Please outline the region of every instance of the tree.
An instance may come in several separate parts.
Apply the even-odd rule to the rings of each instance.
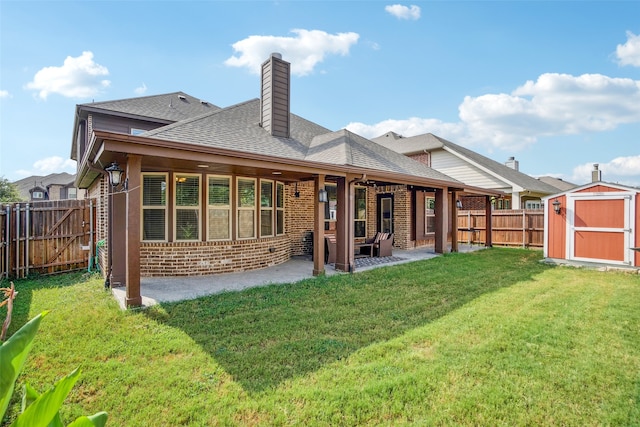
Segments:
[[[16,185],[12,183],[7,179],[3,177],[0,177],[0,202],[8,203],[22,201]]]

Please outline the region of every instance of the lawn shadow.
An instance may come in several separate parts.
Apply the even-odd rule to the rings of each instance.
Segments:
[[[541,255],[534,251],[497,249],[464,254],[453,254],[428,260],[377,269],[350,275],[340,275],[306,280],[295,284],[283,284],[225,293],[177,303],[164,304],[146,311],[146,315],[155,320],[184,331],[209,354],[251,394],[277,387],[284,381],[305,375],[333,362],[346,358],[363,347],[388,340],[433,321],[484,294],[528,280],[549,267],[538,262]]]

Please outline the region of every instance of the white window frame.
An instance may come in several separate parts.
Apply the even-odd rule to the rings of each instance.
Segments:
[[[258,223],[257,219],[258,191],[258,181],[256,178],[240,177],[236,177],[235,195],[236,219],[236,240],[244,240],[255,239],[257,235],[257,229]],[[239,181],[252,181],[254,188],[254,204],[250,207],[240,207],[240,198],[239,194],[240,188]],[[252,236],[240,237],[240,212],[253,211],[253,232]]]
[[[260,190],[259,195],[260,222],[259,227],[259,233],[260,237],[271,237],[275,236],[275,216],[276,212],[275,205],[275,181],[267,179],[260,179],[259,186]],[[262,184],[267,183],[271,184],[271,207],[262,207]],[[271,212],[271,219],[270,223],[271,229],[271,234],[262,234],[262,212],[264,211]]]
[[[206,186],[207,190],[206,207],[207,241],[227,241],[232,239],[232,230],[233,216],[232,207],[234,190],[233,187],[233,177],[229,175],[216,175],[208,174],[206,177]],[[229,205],[210,205],[209,202],[210,199],[209,194],[209,178],[222,179],[227,179],[229,186]],[[227,211],[228,215],[229,223],[227,238],[219,239],[211,238],[209,233],[210,225],[210,216],[209,214],[211,210]]]
[[[143,172],[141,175],[141,209],[140,213],[141,219],[140,236],[141,242],[168,242],[168,226],[169,218],[168,214],[169,196],[170,198],[169,189],[169,174],[165,172]],[[165,202],[164,206],[153,205],[145,206],[144,203],[144,176],[164,176],[166,188]],[[144,240],[144,210],[165,210],[164,233],[164,239],[160,240]]]
[[[367,187],[361,186],[354,186],[354,238],[367,238],[367,222],[368,200]],[[358,213],[357,210],[358,206],[356,204],[356,198],[355,196],[358,191],[364,191],[365,209],[364,215],[364,219],[357,218]],[[364,236],[355,236],[356,229],[355,224],[356,222],[364,223]]]
[[[283,182],[276,181],[275,190],[275,202],[276,216],[274,219],[274,230],[277,236],[286,235],[286,217],[285,213],[286,205],[286,188]],[[278,232],[278,224],[277,217],[280,212],[282,216],[282,232]],[[278,206],[278,188],[282,188],[282,206]]]
[[[173,203],[173,240],[177,242],[193,242],[201,240],[202,225],[202,175],[193,173],[173,173],[173,195],[172,199]],[[188,178],[195,177],[198,179],[198,202],[197,206],[177,206],[177,189],[179,177],[184,177]],[[178,210],[185,211],[191,210],[196,212],[197,218],[196,238],[192,239],[178,239],[177,228],[178,224],[178,216],[177,214]]]

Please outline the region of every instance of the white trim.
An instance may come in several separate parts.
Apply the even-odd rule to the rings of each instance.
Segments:
[[[195,242],[202,241],[201,232],[202,234],[202,174],[190,173],[182,173],[174,172],[173,175],[173,225],[173,242]],[[176,198],[177,194],[178,177],[185,177],[190,178],[195,176],[198,180],[198,206],[178,206]],[[178,210],[185,211],[195,211],[197,216],[197,238],[193,239],[178,239],[177,234],[178,217],[177,212]]]
[[[622,191],[615,191],[612,192],[566,193],[566,199],[567,203],[566,210],[567,214],[566,235],[566,250],[565,257],[569,260],[599,262],[623,265],[633,265],[634,256],[634,252],[631,248],[635,239],[635,228],[636,224],[632,224],[632,220],[635,219],[635,198],[637,193]],[[576,200],[623,200],[624,204],[623,211],[624,219],[622,228],[597,227],[575,227],[575,208]],[[622,261],[578,257],[574,255],[575,251],[575,233],[580,231],[597,232],[623,233],[624,248]],[[545,221],[545,234],[549,224]]]
[[[257,235],[257,212],[259,209],[259,196],[258,179],[245,177],[236,177],[235,188],[235,207],[234,212],[236,224],[236,240],[242,240],[255,239]],[[238,192],[240,186],[237,184],[241,181],[252,181],[254,188],[254,200],[253,207],[239,207],[240,198]],[[239,237],[240,232],[239,215],[241,211],[253,211],[253,234],[249,237]]]
[[[166,172],[141,172],[141,180],[140,184],[142,197],[140,202],[141,206],[140,213],[140,238],[141,242],[159,243],[168,242],[169,220],[168,210],[170,203],[170,194],[171,196],[169,181],[169,174]],[[145,208],[144,201],[144,176],[163,176],[165,180],[165,206],[150,205]],[[160,240],[144,240],[144,210],[165,210],[164,239]]]
[[[226,175],[206,174],[206,195],[205,212],[206,216],[205,220],[206,226],[206,241],[228,241],[232,240],[233,209],[232,209],[234,189],[233,186],[233,177],[230,175]],[[229,222],[228,229],[228,238],[222,239],[215,239],[211,238],[209,232],[210,226],[209,211],[212,210],[227,210],[229,216],[228,218]],[[227,179],[229,187],[229,205],[209,205],[209,179],[212,178]]]

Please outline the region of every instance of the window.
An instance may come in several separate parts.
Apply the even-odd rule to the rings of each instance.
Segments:
[[[327,192],[328,201],[325,205],[325,230],[336,230],[337,208],[337,185],[333,184],[326,184],[325,189]]]
[[[207,196],[208,212],[208,229],[207,238],[210,240],[226,240],[231,238],[231,181],[230,177],[220,176],[208,176]]]
[[[175,174],[175,189],[174,193],[175,201],[175,241],[192,241],[199,240],[200,220],[200,175],[184,174]]]
[[[525,203],[525,209],[542,209],[542,204],[540,200],[527,200]]]
[[[242,239],[255,238],[256,234],[256,180],[247,178],[237,178],[237,238]]]
[[[435,198],[427,196],[425,198],[425,233],[435,233]]]
[[[166,241],[167,239],[167,174],[151,174],[143,173],[142,178],[142,241]]]
[[[285,217],[284,213],[284,184],[280,182],[276,182],[276,235],[282,235],[285,233],[284,218]]]
[[[273,181],[261,180],[260,183],[260,236],[263,237],[273,236],[274,209],[273,196],[274,185]]]
[[[130,130],[130,134],[136,136],[136,135],[140,135],[145,132],[146,132],[146,130],[134,128],[131,128]]]
[[[67,198],[70,199],[77,199],[77,189],[74,187],[69,187],[67,190]]]
[[[367,198],[366,188],[362,187],[355,187],[355,196],[354,200],[355,204],[354,221],[354,237],[358,238],[361,237],[366,237],[366,220]]]
[[[40,191],[33,191],[32,194],[32,199],[43,199],[44,197],[44,192]]]

